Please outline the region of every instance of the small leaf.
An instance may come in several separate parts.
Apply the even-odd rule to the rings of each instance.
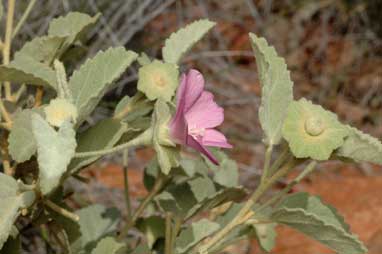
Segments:
[[[125,245],[116,241],[113,237],[105,237],[97,244],[96,248],[92,250],[91,254],[116,254],[124,248],[125,248]]]
[[[36,85],[40,85],[56,89],[56,81],[55,74],[54,70],[47,66],[27,56],[17,58],[8,65],[6,66],[0,66],[0,81],[8,81],[21,84],[23,83],[27,84]]]
[[[344,144],[338,149],[336,153],[340,156],[352,159],[358,162],[363,161],[369,162],[377,164],[382,165],[382,145],[381,141],[375,138],[356,129],[357,128],[348,127],[350,134],[345,140]]]
[[[66,44],[69,45],[73,43],[83,35],[83,33],[96,23],[101,14],[96,14],[93,18],[88,15],[83,13],[75,12],[71,12],[63,17],[56,18],[51,21],[49,26],[48,33],[49,36],[67,36]]]
[[[324,109],[320,105],[315,105],[311,102],[303,98],[298,101],[293,101],[289,107],[282,131],[283,136],[287,141],[292,152],[297,158],[307,158],[309,157],[316,160],[328,160],[334,150],[338,148],[344,143],[344,139],[349,133],[348,129],[338,121],[337,116],[333,113]]]
[[[265,224],[253,224],[256,234],[256,238],[259,244],[264,251],[269,252],[275,247],[275,240],[277,235],[275,229],[276,223],[269,223]]]
[[[166,237],[165,236],[165,219],[159,216],[151,216],[149,217],[138,220],[137,226],[140,231],[145,234],[149,248],[152,249],[155,243],[158,239]]]
[[[59,184],[61,177],[66,170],[71,159],[74,155],[76,146],[75,133],[72,125],[66,121],[60,128],[57,133],[39,114],[32,114],[32,131],[37,144],[37,148],[38,154],[37,158],[39,166],[39,180],[40,188],[43,194],[46,194],[53,190]]]
[[[170,36],[165,42],[165,45],[162,50],[162,53],[164,61],[169,63],[178,64],[181,57],[196,43],[213,27],[217,24],[206,19],[202,19],[192,23],[172,34]]]
[[[117,120],[111,119],[104,119],[99,122],[85,131],[79,134],[77,139],[78,141],[77,152],[84,152],[95,151],[112,148],[120,139],[127,130],[127,125],[122,123]],[[101,156],[94,156],[96,157],[78,158],[73,159],[68,167],[71,173],[73,173],[77,171],[83,167],[97,160]]]
[[[273,47],[268,45],[267,41],[263,38],[259,37],[252,33],[249,34],[252,43],[252,47],[256,58],[259,80],[262,88],[262,95],[261,104],[259,110],[259,116],[261,125],[266,135],[266,142],[270,145],[277,145],[281,140],[281,130],[287,111],[288,106],[293,98],[293,82],[291,81],[290,74],[288,70],[284,59],[278,56],[277,53]]]
[[[28,109],[18,112],[15,116],[13,125],[8,139],[9,147],[9,151],[12,158],[19,163],[23,162],[30,159],[35,153],[37,149],[36,141],[35,141],[32,130],[31,117],[33,111]]]
[[[271,216],[271,220],[291,227],[301,232],[318,241],[339,253],[354,254],[362,254],[367,252],[366,248],[355,235],[351,234],[340,215],[336,214],[333,208],[322,203],[318,197],[310,195],[306,193],[296,193],[288,196],[273,212]]]
[[[143,94],[139,93],[138,93],[132,97],[126,96],[121,99],[117,105],[115,110],[114,113],[114,118],[118,119],[122,119],[125,122],[130,123],[138,119],[147,115],[153,110],[153,106],[151,102],[146,99]]]
[[[177,238],[175,243],[176,247],[176,252],[180,254],[185,253],[189,253],[188,251],[197,244],[204,239],[215,232],[220,228],[220,224],[207,220],[209,219],[201,219],[201,220],[193,223],[188,227],[180,232],[180,234]]]
[[[155,59],[152,63],[145,65],[139,69],[139,77],[137,87],[137,89],[146,95],[149,100],[154,100],[159,98],[167,102],[169,102],[174,94],[176,89],[178,86],[178,79],[179,73],[178,68],[175,64],[169,63],[164,63]]]
[[[76,213],[80,218],[79,222],[81,235],[81,242],[84,249],[89,252],[93,249],[102,238],[111,234],[114,233],[117,228],[118,222],[120,215],[117,209],[113,208],[107,208],[101,205],[92,205],[88,207],[80,209]],[[108,251],[104,253],[109,253]]]
[[[32,41],[25,43],[21,49],[15,53],[15,59],[19,58],[28,57],[33,59],[38,62],[43,63],[48,67],[53,62],[54,58],[58,57],[58,53],[63,46],[63,44],[67,37],[55,36],[44,36],[42,37],[35,37]]]
[[[214,181],[222,186],[229,187],[235,187],[239,185],[239,174],[237,165],[235,161],[230,159],[225,155],[223,159],[217,158],[220,162],[220,164],[217,170],[215,170]]]
[[[94,110],[101,98],[110,87],[113,81],[120,77],[120,76],[133,61],[137,58],[137,54],[131,51],[127,51],[122,47],[118,47],[116,48],[111,48],[104,52],[100,52],[94,57],[82,65],[79,70],[75,71],[70,79],[69,84],[74,102],[78,110],[79,119],[78,123],[80,123]]]

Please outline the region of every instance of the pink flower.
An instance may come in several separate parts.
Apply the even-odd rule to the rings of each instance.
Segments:
[[[224,119],[224,113],[223,108],[219,107],[213,99],[213,94],[204,90],[204,79],[201,73],[191,68],[187,75],[182,74],[180,85],[177,92],[177,108],[175,116],[172,119],[170,123],[170,132],[171,136],[175,141],[177,143],[191,147],[199,151],[209,158],[214,164],[218,165],[218,161],[206,147],[207,146],[227,148],[233,148],[227,141],[226,137],[220,132],[214,129],[222,123]]]

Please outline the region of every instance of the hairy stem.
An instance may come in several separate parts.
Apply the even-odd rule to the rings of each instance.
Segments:
[[[199,249],[199,253],[203,254],[207,254],[209,248],[213,247],[217,242],[231,232],[234,228],[242,223],[244,218],[246,219],[248,218],[248,214],[254,205],[265,191],[273,185],[279,179],[284,176],[295,166],[297,161],[293,158],[287,162],[284,166],[271,177],[268,179],[264,179],[256,190],[251,196],[238,213],[233,220],[229,223],[208,241],[203,245]]]
[[[106,149],[97,151],[85,152],[76,153],[73,158],[80,158],[97,156],[101,156],[113,153],[124,150],[131,147],[148,144],[150,142],[151,138],[151,129],[149,129],[134,139],[128,142],[114,147],[110,149]]]
[[[166,213],[165,224],[165,254],[172,254],[172,244],[171,246],[172,238],[172,233],[173,235],[172,228],[172,222],[171,224],[172,214],[170,213]]]
[[[127,212],[127,216],[129,222],[131,219],[132,214],[131,203],[129,192],[129,188],[128,171],[128,150],[125,150],[123,153],[123,166],[124,184],[124,189],[125,201]]]

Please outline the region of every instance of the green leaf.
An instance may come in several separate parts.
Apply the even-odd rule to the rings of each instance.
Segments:
[[[337,154],[340,156],[352,159],[358,162],[363,161],[369,162],[377,164],[382,165],[382,145],[381,141],[375,138],[356,129],[357,128],[348,127],[350,133],[341,147],[337,150]]]
[[[137,54],[131,51],[128,51],[121,47],[111,48],[104,52],[101,52],[81,66],[79,70],[75,71],[70,79],[69,84],[74,102],[78,110],[79,124],[94,110],[101,98],[110,87],[114,80],[120,77],[121,75],[132,62],[137,58]]]
[[[95,151],[112,148],[120,139],[127,130],[127,125],[120,122],[120,121],[113,119],[104,119],[99,122],[85,131],[79,134],[77,139],[78,144],[76,152],[84,152]],[[72,160],[69,166],[70,172],[73,173],[77,171],[83,167],[95,161],[101,157],[99,155],[94,157],[80,158],[76,158]]]
[[[118,119],[122,119],[125,122],[130,123],[142,117],[148,115],[153,109],[153,103],[144,98],[144,96],[142,93],[138,93],[132,97],[126,96],[121,99],[117,105],[114,112],[114,118]]]
[[[112,234],[116,231],[120,215],[118,210],[114,208],[107,208],[101,205],[97,204],[98,205],[92,205],[88,207],[80,209],[76,213],[80,218],[79,222],[81,235],[82,235],[80,240],[83,248],[89,253],[97,244],[101,239]]]
[[[354,254],[360,254],[368,252],[366,248],[356,236],[350,233],[342,218],[336,212],[333,208],[322,203],[318,197],[310,195],[306,193],[296,193],[288,196],[273,212],[271,216],[271,220],[291,227],[318,241],[339,253]]]
[[[180,235],[176,239],[175,245],[176,253],[182,254],[183,253],[189,253],[188,251],[197,244],[204,239],[215,232],[220,228],[220,224],[207,220],[209,219],[201,219],[201,220],[193,223],[188,227],[180,232]]]
[[[53,190],[59,184],[61,177],[66,170],[71,159],[74,155],[76,146],[75,133],[73,126],[67,122],[63,123],[57,132],[38,114],[32,114],[32,131],[36,141],[38,154],[37,158],[39,166],[39,180],[40,188],[43,194],[46,194]]]
[[[171,34],[169,38],[165,41],[165,45],[162,50],[162,53],[164,61],[170,63],[178,64],[181,57],[196,43],[213,27],[217,24],[206,19],[202,19],[194,22],[181,29],[176,32]]]
[[[260,246],[264,251],[269,252],[275,247],[275,240],[277,235],[275,229],[276,223],[268,223],[266,224],[253,224],[254,230],[255,228],[256,238]]]
[[[35,197],[34,192],[23,192],[19,189],[18,184],[14,178],[10,176],[0,173],[0,200],[1,198],[0,207],[0,251],[7,240],[12,231],[12,227],[18,216],[21,208],[28,207],[34,201]]]
[[[344,142],[344,138],[349,135],[349,130],[337,120],[337,116],[333,113],[324,109],[320,105],[315,105],[311,102],[303,98],[298,101],[293,101],[289,106],[287,116],[282,131],[283,136],[287,141],[292,152],[297,158],[307,158],[309,157],[316,160],[327,160],[335,149],[339,148]]]
[[[259,119],[266,136],[266,144],[273,145],[280,143],[281,139],[281,131],[287,112],[288,106],[293,98],[293,82],[291,81],[290,74],[288,70],[284,59],[278,56],[277,53],[273,47],[268,45],[267,41],[263,38],[259,37],[252,33],[249,34],[252,43],[252,47],[255,55],[257,66],[259,79],[262,89],[262,95],[261,104],[259,110]]]
[[[32,130],[31,117],[33,111],[28,109],[16,113],[14,118],[14,122],[8,139],[9,147],[9,152],[12,158],[19,163],[23,162],[30,159],[35,153],[37,149],[36,141],[35,141]]]
[[[0,246],[0,254],[18,254],[22,253],[21,250],[21,246],[20,235],[18,235],[14,237],[11,236],[7,238],[9,239],[7,240],[2,248]]]
[[[83,35],[83,33],[96,23],[101,14],[98,14],[93,17],[83,13],[75,12],[71,12],[65,16],[54,19],[50,23],[48,33],[49,36],[67,36],[66,44],[69,45],[73,43]]]
[[[219,167],[215,172],[214,177],[214,181],[222,186],[229,187],[235,187],[239,185],[239,176],[237,163],[233,160],[229,159],[226,155],[224,159],[221,160],[218,156],[220,163]]]
[[[53,62],[54,58],[58,57],[58,53],[61,49],[67,37],[57,36],[44,36],[42,37],[35,37],[32,41],[25,43],[23,47],[19,51],[15,53],[15,59],[19,58],[28,57],[33,59],[38,62],[43,63],[48,67]]]
[[[147,243],[150,249],[152,249],[155,243],[158,239],[166,237],[165,236],[165,219],[159,216],[151,216],[149,217],[138,220],[137,225],[138,229],[146,236]]]
[[[124,247],[125,249],[125,245],[116,241],[117,240],[112,237],[105,237],[98,243],[95,249],[93,249],[91,253],[94,254],[116,254],[120,252]]]
[[[23,83],[27,84],[36,85],[40,85],[56,89],[56,79],[54,70],[47,66],[42,63],[36,61],[32,58],[27,56],[17,58],[8,65],[6,66],[0,66],[0,81],[8,81],[21,84]]]
[[[174,94],[176,89],[178,86],[178,80],[179,72],[178,68],[175,64],[169,63],[165,63],[158,60],[154,60],[153,62],[143,66],[139,70],[139,77],[137,87],[137,89],[146,95],[149,100],[161,99],[167,102],[169,102]]]

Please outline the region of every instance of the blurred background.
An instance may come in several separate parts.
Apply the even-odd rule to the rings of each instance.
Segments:
[[[37,0],[33,10],[14,41],[13,49],[16,50],[33,37],[46,34],[49,20],[72,11],[84,12],[92,15],[102,13],[100,20],[88,36],[88,43],[77,49],[78,60],[73,61],[72,70],[85,59],[92,56],[99,50],[113,46],[122,45],[137,52],[145,52],[150,58],[161,58],[161,48],[170,33],[190,22],[202,18],[208,18],[219,23],[183,60],[181,69],[196,68],[205,74],[208,89],[215,94],[218,102],[225,108],[226,119],[221,129],[236,147],[229,152],[237,160],[243,184],[250,188],[255,188],[262,163],[264,149],[261,143],[262,136],[257,114],[260,92],[255,61],[248,38],[248,31],[266,38],[286,60],[292,76],[295,98],[306,97],[337,113],[342,121],[355,126],[381,139],[382,135],[382,0],[285,0],[281,1],[263,0],[236,0],[232,1],[202,0]],[[324,200],[334,205],[342,213],[354,232],[367,243],[372,254],[382,254],[382,168],[367,164],[354,165],[337,162],[322,163],[313,175],[294,189],[320,194]],[[90,186],[75,186],[89,201],[100,202],[123,209],[123,183],[119,156],[109,156],[85,172],[92,177]],[[333,253],[318,244],[293,231],[280,227],[275,254]],[[107,95],[89,123],[91,124],[110,114],[118,101],[126,94],[134,94],[138,70],[133,67],[118,82],[116,88]],[[135,197],[143,196],[145,191],[141,182],[142,169],[153,152],[146,149],[131,152],[129,175]],[[259,253],[255,244],[248,243],[227,251],[227,253]],[[20,0],[16,2],[16,20],[21,17],[29,2]],[[33,246],[30,241],[39,241],[32,237],[24,240],[24,245]],[[278,184],[283,187],[288,179]],[[30,253],[39,253],[31,248]]]

